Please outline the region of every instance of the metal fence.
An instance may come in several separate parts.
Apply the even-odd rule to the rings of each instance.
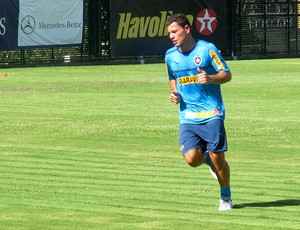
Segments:
[[[230,50],[225,51],[228,57],[247,58],[272,57],[300,57],[300,0],[239,0],[233,1],[227,0],[227,16],[228,40],[231,40]],[[110,57],[109,30],[109,0],[86,0],[85,15],[85,38],[83,46],[53,48],[33,49],[6,51],[0,51],[0,67],[15,65],[36,65],[46,64],[51,65],[101,63],[109,63],[114,60]],[[157,60],[162,61],[161,56],[157,56]]]
[[[253,55],[258,56],[273,56],[277,55],[288,56],[300,55],[300,1],[296,0],[239,0],[236,5],[236,9],[235,18],[236,18],[235,31],[236,41],[235,48],[235,53],[240,56],[249,56]]]

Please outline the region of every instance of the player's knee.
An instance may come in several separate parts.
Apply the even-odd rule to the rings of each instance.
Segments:
[[[185,154],[184,153],[184,157],[187,163],[192,167],[197,167],[199,166],[204,162],[205,158],[202,153],[199,153],[197,149],[193,149],[189,151]]]
[[[195,159],[188,158],[187,160],[187,158],[185,159],[188,164],[192,167],[197,167],[201,165],[201,161],[197,159],[193,158]]]

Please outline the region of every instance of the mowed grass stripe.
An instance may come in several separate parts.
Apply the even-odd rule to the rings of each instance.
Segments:
[[[78,165],[81,163],[75,162],[71,164],[62,163],[64,164],[51,163],[51,164],[41,161],[37,164],[27,163],[25,167],[23,163],[29,161],[9,161],[5,160],[1,166],[0,171],[4,173],[8,171],[13,171],[17,174],[32,174],[39,173],[47,176],[54,175],[61,175],[61,170],[65,171],[64,175],[83,176],[87,174],[95,174],[95,179],[99,178],[99,173],[103,174],[113,180],[113,177],[120,176],[124,178],[132,178],[135,174],[137,177],[150,177],[154,180],[158,180],[167,183],[172,183],[179,180],[189,182],[189,180],[196,181],[202,177],[206,178],[205,172],[197,174],[182,174],[178,171],[168,171],[166,167],[152,166],[144,166],[143,169],[135,168],[134,170],[135,165],[128,165],[120,164],[120,167],[117,166],[113,167],[109,166],[106,168],[102,165],[84,164]],[[245,173],[234,174],[233,177],[241,177],[244,179],[240,179],[240,184],[245,183],[253,183],[257,181],[262,182],[272,182],[272,184],[267,184],[271,187],[277,184],[283,186],[283,190],[288,188],[284,187],[283,181],[292,186],[287,189],[292,189],[300,185],[296,174],[291,176],[283,176],[279,178],[274,174],[263,172],[255,172],[251,176]]]
[[[254,194],[260,195],[255,192],[257,188],[258,187],[252,187],[251,189],[247,188],[248,192],[242,193],[246,196],[253,194],[256,195]],[[111,177],[106,178],[105,181],[109,181],[113,182],[113,185],[115,183],[114,179],[116,178],[121,179],[119,178],[118,177],[119,173],[115,174],[116,173],[112,172]],[[96,189],[94,183],[93,184],[90,177],[89,180],[86,181],[86,184],[91,184],[89,185],[95,188],[93,189]],[[128,184],[129,180],[126,177],[122,176],[122,182],[124,182],[124,184]],[[60,181],[59,188],[60,186],[69,187],[61,183],[61,180],[63,178],[61,178],[57,180],[56,181]],[[133,181],[132,185],[128,185],[131,187],[134,186],[135,182],[136,182],[140,181],[138,179]],[[141,183],[140,182],[138,188],[143,188],[143,184]],[[97,178],[94,179],[100,183],[102,181],[99,177],[98,181]],[[124,190],[126,187],[126,191],[128,190],[127,186],[120,185],[122,186]],[[138,193],[141,193],[141,189],[134,188],[136,189]],[[77,182],[81,182],[80,177],[76,177],[76,179],[79,181]],[[149,183],[147,183],[147,189],[149,189],[148,187],[152,187],[151,185],[149,186]],[[243,186],[242,182],[240,185],[240,188],[244,187]],[[46,176],[51,178],[51,175],[46,174],[48,175]],[[189,182],[187,180],[185,184],[189,184]],[[139,179],[140,178],[144,176],[139,175]],[[33,181],[34,180],[30,178],[29,181]],[[129,191],[133,192],[135,192],[131,190],[133,189],[129,189]],[[154,190],[158,188],[156,187],[154,187]],[[56,177],[52,178],[55,180],[56,179]],[[163,188],[161,189],[165,190],[167,189]],[[176,181],[172,182],[171,183],[171,184],[175,182]],[[105,184],[108,185],[112,185],[110,184]],[[59,173],[60,171],[56,172]],[[141,180],[144,181],[144,180],[145,179]],[[158,184],[156,183],[155,183],[156,185]],[[200,195],[203,196],[203,194]],[[248,185],[248,180],[247,183]],[[115,185],[114,188],[115,190]]]
[[[185,202],[181,203],[182,202],[172,202],[174,201],[169,202],[163,201],[159,201],[168,205],[168,209],[162,209],[158,208],[156,204],[151,205],[151,202],[153,202],[153,199],[142,199],[144,200],[138,204],[140,204],[137,208],[135,205],[129,204],[125,201],[121,203],[116,205],[114,204],[108,205],[108,204],[103,206],[101,202],[97,201],[90,200],[90,202],[85,196],[85,200],[84,203],[88,205],[90,205],[95,208],[99,205],[105,210],[106,208],[110,209],[113,207],[117,209],[129,209],[131,208],[137,211],[147,210],[147,212],[151,212],[152,211],[156,213],[163,212],[162,214],[167,214],[164,212],[170,211],[176,213],[180,213],[183,211],[185,211],[192,215],[203,215],[203,217],[208,216],[214,213],[215,212],[209,212],[202,210],[202,211],[198,209],[198,204],[189,203],[189,199]],[[270,218],[273,220],[280,220],[285,221],[294,220],[291,218],[287,219],[280,217],[278,211],[274,211],[273,216]],[[244,217],[246,222],[252,217],[256,217],[260,215],[256,212],[252,212],[254,213],[247,213],[249,217]],[[243,220],[243,216],[233,214],[230,216],[242,218]],[[111,198],[115,199],[115,197],[113,196],[104,197],[104,199],[108,198],[110,199]],[[143,215],[144,214],[140,214],[134,213],[131,215],[138,215],[136,216]],[[178,209],[178,205],[181,205],[181,208],[177,210],[176,205]],[[76,205],[76,201],[71,202],[75,205]],[[49,203],[50,208],[53,204]],[[116,200],[117,202],[121,200]],[[200,199],[199,202],[201,201]]]

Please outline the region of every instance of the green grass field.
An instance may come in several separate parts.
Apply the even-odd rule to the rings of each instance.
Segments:
[[[278,59],[272,60],[229,61],[234,80],[222,86],[227,113],[226,123],[229,146],[227,157],[232,173],[231,187],[235,206],[233,210],[226,212],[218,212],[219,190],[217,182],[211,178],[207,166],[192,168],[185,163],[179,150],[177,133],[178,127],[177,107],[169,102],[169,88],[165,66],[161,64],[71,67],[0,69],[0,228],[13,230],[20,229],[194,229],[300,229],[300,113],[299,109],[300,95],[300,59]],[[1,76],[4,72],[10,76]]]

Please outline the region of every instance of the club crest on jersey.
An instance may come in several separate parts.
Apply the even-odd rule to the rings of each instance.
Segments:
[[[198,67],[202,62],[202,57],[200,56],[196,56],[196,58],[195,56],[193,60],[194,62]]]

